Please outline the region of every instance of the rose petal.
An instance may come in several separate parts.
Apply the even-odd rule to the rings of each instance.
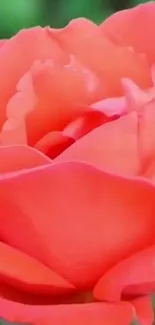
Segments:
[[[4,124],[2,130],[0,134],[0,144],[3,145],[25,145],[27,144],[27,137],[25,121],[24,120],[20,120],[8,119]]]
[[[146,168],[143,168],[142,172],[144,177],[148,179],[154,184],[155,184],[155,156],[153,156],[151,160],[144,166]]]
[[[62,130],[68,123],[81,114],[90,103],[99,98],[98,91],[99,93],[99,83],[97,77],[92,75],[93,73],[84,67],[71,57],[71,62],[67,65],[59,66],[61,65],[53,64],[53,60],[46,60],[45,62],[35,61],[31,68],[21,79],[17,86],[17,92],[10,100],[7,106],[6,113],[8,121],[13,119],[18,121],[25,120],[26,126],[26,133],[29,145],[33,145],[46,135],[52,131]],[[10,142],[13,137],[12,132],[10,135]],[[92,80],[94,80],[94,85],[92,85]]]
[[[9,246],[4,243],[0,242],[0,257],[1,255],[0,264],[0,277],[1,281],[0,294],[2,289],[2,284],[8,284],[13,286],[17,289],[23,289],[27,292],[32,293],[40,293],[44,294],[47,293],[51,295],[54,294],[58,294],[62,293],[71,292],[75,290],[74,286],[50,269],[39,262],[33,258]]]
[[[17,303],[11,302],[0,298],[1,317],[5,318],[11,321],[31,323],[35,325],[49,325],[53,324],[66,325],[98,325],[102,324],[111,325],[128,325],[130,324],[134,316],[134,310],[131,304],[124,302],[120,304],[93,303],[89,304],[75,305],[43,306],[34,306],[24,305]]]
[[[132,306],[133,304],[136,310],[137,320],[139,324],[144,325],[152,325],[154,320],[154,314],[153,309],[152,302],[150,297],[145,296],[143,297],[142,297],[132,300]]]
[[[7,40],[8,39],[1,39],[0,42],[0,48],[1,48],[6,44]]]
[[[59,45],[56,39],[52,38],[47,28],[37,27],[21,31],[8,41],[6,42],[5,46],[2,46],[0,53],[0,68],[1,72],[0,89],[0,104],[1,108],[0,112],[0,128],[4,122],[5,118],[5,112],[7,103],[9,99],[15,92],[16,86],[20,78],[29,70],[33,63],[36,59],[45,60],[51,58],[58,63],[64,64],[68,62],[68,56],[64,53],[62,49]]]
[[[31,168],[39,166],[46,165],[51,163],[51,160],[47,157],[38,151],[30,147],[24,146],[19,146],[21,145],[17,146],[1,146],[0,149],[0,158],[1,156],[0,163],[0,171],[1,175],[4,173],[19,171],[23,169]]]
[[[94,290],[94,294],[97,299],[101,300],[116,301],[120,300],[122,295],[126,297],[131,295],[136,296],[144,295],[152,293],[155,289],[155,246],[152,246],[135,254],[119,263],[111,269],[105,274],[103,276],[99,281],[96,286]]]
[[[101,30],[98,26],[87,20],[82,18],[71,21],[68,26],[63,29],[56,30],[52,29],[50,30],[51,36],[56,38],[68,53],[73,53],[77,57],[79,61],[100,77],[103,83],[105,90],[105,95],[108,97],[113,96],[117,96],[122,95],[122,89],[120,81],[122,77],[126,76],[136,82],[142,87],[146,87],[151,84],[150,73],[148,69],[147,64],[144,58],[135,54],[131,49],[116,45],[107,38],[102,35]]]
[[[92,104],[91,107],[93,109],[103,113],[108,117],[116,115],[121,115],[125,113],[126,113],[127,109],[127,105],[126,98],[124,97],[117,97],[115,98],[110,98],[104,99],[98,102]]]
[[[84,290],[92,287],[103,273],[118,261],[132,253],[146,247],[150,243],[154,242],[155,210],[155,194],[154,187],[149,183],[135,179],[131,180],[110,175],[85,164],[75,163],[65,163],[41,167],[31,170],[3,176],[0,181],[0,208],[3,213],[0,217],[0,239],[36,258],[53,269],[56,273],[60,274],[70,282]]]
[[[56,158],[56,161],[81,161],[89,163],[110,172],[126,175],[136,175],[140,168],[140,164],[138,148],[138,121],[136,113],[132,113],[115,121],[105,124],[97,128],[87,135],[76,142],[69,148]]]
[[[122,83],[126,100],[126,104],[127,110],[128,112],[135,111],[140,115],[142,114],[145,106],[150,101],[150,97],[149,94],[145,91],[141,90],[132,80],[126,78],[122,78]],[[152,101],[152,98],[151,99]]]
[[[62,132],[57,131],[53,131],[53,132],[46,134],[40,141],[36,143],[35,147],[38,151],[39,150],[51,158],[54,158],[62,152],[67,148],[74,142],[73,138],[66,135]]]
[[[108,118],[107,116],[100,112],[96,111],[90,109],[89,111],[86,110],[85,114],[67,125],[64,130],[63,133],[63,134],[72,138],[75,140],[76,140],[82,137],[86,134],[93,130],[95,128],[107,122],[109,122],[115,117]]]
[[[107,37],[112,40],[114,40],[121,44],[125,46],[131,46],[139,53],[146,53],[147,59],[150,64],[154,63],[155,53],[154,43],[155,21],[154,16],[155,18],[155,3],[152,1],[139,5],[131,9],[118,12],[113,15],[101,24],[100,28],[102,32],[102,35]]]
[[[145,106],[145,110],[139,122],[139,135],[141,150],[141,158],[147,163],[155,155],[155,126],[154,128],[155,122],[155,101]],[[147,164],[146,163],[146,166],[147,168]]]

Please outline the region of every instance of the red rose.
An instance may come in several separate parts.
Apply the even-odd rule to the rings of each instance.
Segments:
[[[36,28],[22,31],[10,40],[1,41],[0,56],[0,113],[1,132],[0,137],[0,207],[1,211],[0,230],[0,316],[10,321],[16,321],[39,325],[56,324],[61,325],[129,325],[135,315],[142,325],[151,325],[153,318],[150,297],[155,290],[155,144],[155,50],[154,43],[155,21],[155,3],[150,3],[112,15],[100,27],[84,19],[77,19],[61,30]]]

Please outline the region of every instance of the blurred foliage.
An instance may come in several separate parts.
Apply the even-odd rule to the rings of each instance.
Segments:
[[[105,19],[109,15],[114,12],[118,10],[124,9],[135,5],[141,2],[148,2],[144,0],[6,0],[4,1],[0,0],[0,38],[7,38],[15,34],[19,29],[23,28],[27,28],[32,26],[39,25],[43,26],[48,25],[55,27],[62,27],[68,23],[71,19],[76,18],[80,16],[88,18],[92,20],[97,23],[99,23]]]

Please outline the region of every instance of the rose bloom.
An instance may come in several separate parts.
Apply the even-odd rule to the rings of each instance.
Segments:
[[[74,20],[64,29],[43,28],[39,27],[21,31],[9,40],[1,40],[0,47],[0,203],[0,316],[8,321],[21,322],[37,325],[129,325],[135,317],[141,325],[151,325],[153,320],[151,296],[155,289],[155,64],[155,47],[154,43],[155,25],[155,3],[151,2],[114,14],[99,26],[85,19]]]

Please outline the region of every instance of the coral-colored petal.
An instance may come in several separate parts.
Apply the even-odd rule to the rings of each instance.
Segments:
[[[7,40],[8,39],[1,39],[0,42],[0,48],[1,48],[6,44]]]
[[[56,39],[52,38],[47,28],[36,27],[36,28],[29,29],[20,31],[20,32],[8,41],[6,42],[5,46],[1,46],[0,57],[0,69],[1,73],[0,86],[0,105],[1,109],[0,120],[0,128],[4,122],[5,118],[5,111],[7,103],[10,97],[14,95],[18,81],[30,68],[33,63],[36,59],[45,60],[51,58],[54,62],[64,64],[68,62],[68,56],[64,53],[62,49],[59,45]]]
[[[121,259],[153,242],[154,242],[155,210],[155,191],[153,186],[143,180],[130,180],[110,175],[85,164],[75,163],[59,163],[22,172],[8,175],[0,180],[0,209],[4,213],[0,215],[0,239],[36,258],[52,268],[56,272],[72,283],[80,288],[86,289],[92,287],[104,272]]]
[[[126,98],[124,97],[117,97],[115,98],[110,98],[104,99],[98,102],[92,104],[91,107],[93,109],[103,113],[108,117],[116,115],[121,115],[127,112],[127,107]]]
[[[21,145],[17,146],[4,146],[0,147],[0,158],[1,156],[0,163],[0,173],[7,173],[17,171],[19,171],[23,169],[31,168],[39,166],[46,165],[51,163],[51,160],[47,157],[38,151],[30,147],[24,146],[19,146]]]
[[[0,274],[1,284],[9,284],[16,288],[16,290],[20,288],[32,293],[32,292],[46,294],[44,293],[57,294],[74,291],[74,286],[50,269],[39,262],[33,258],[9,246],[2,242],[0,242]],[[1,286],[0,288],[0,295],[1,293]]]
[[[99,281],[96,286],[94,290],[95,297],[101,300],[116,301],[120,300],[122,295],[126,297],[133,295],[143,295],[153,293],[155,289],[155,274],[154,270],[155,260],[155,246],[152,246],[128,258],[117,264],[105,274],[103,276]]]
[[[74,143],[71,147],[64,151],[61,155],[56,158],[56,161],[81,161],[89,163],[108,171],[121,174],[128,175],[133,175],[137,174],[140,167],[139,155],[138,148],[138,122],[137,115],[133,113],[114,121],[110,122],[103,125],[97,128],[78,141]]]
[[[17,85],[17,91],[14,96],[13,95],[7,104],[6,109],[6,115],[7,119],[4,124],[1,131],[0,136],[0,142],[2,145],[21,144],[27,144],[27,133],[25,117],[34,109],[37,101],[33,88],[32,77],[30,71],[29,71],[21,78]]]
[[[24,120],[20,120],[8,119],[4,124],[2,130],[0,134],[0,144],[3,145],[26,145],[27,143],[27,135],[25,122]]]
[[[38,103],[33,112],[27,117],[27,124],[28,140],[31,145],[38,141],[47,133],[53,130],[62,130],[68,123],[81,114],[85,110],[85,106],[98,98],[98,82],[95,78],[94,87],[89,88],[89,79],[93,78],[91,71],[85,71],[86,69],[79,66],[75,59],[72,63],[72,58],[71,63],[62,67],[54,66],[49,62],[42,64],[32,71],[32,76],[34,87],[34,91],[37,97]]]
[[[139,86],[135,84],[132,80],[126,78],[122,78],[122,83],[126,100],[126,104],[127,110],[128,112],[135,111],[140,115],[141,115],[144,109],[145,105],[151,101],[152,101],[152,94],[150,94],[146,91],[141,90]]]
[[[145,106],[145,109],[143,113],[139,122],[139,136],[141,147],[141,157],[147,164],[147,159],[149,163],[149,160],[153,158],[155,155],[155,127],[154,129],[155,121],[155,101],[153,101],[153,102]]]
[[[42,152],[51,158],[54,158],[62,152],[71,145],[74,141],[72,137],[66,135],[62,132],[57,131],[53,131],[53,132],[46,134],[40,141],[36,143],[35,148],[40,151]]]
[[[135,299],[131,301],[134,306],[136,310],[136,312],[138,324],[145,325],[152,325],[153,323],[154,318],[154,314],[153,310],[152,301],[151,297],[145,296],[143,297],[142,297]]]
[[[121,11],[113,15],[103,22],[101,26],[102,35],[106,36],[122,45],[131,46],[139,53],[146,54],[148,60],[150,64],[154,63],[155,53],[154,43],[155,23],[155,3],[152,1],[147,3],[139,5],[132,9]]]
[[[26,126],[26,133],[29,145],[33,145],[46,135],[52,131],[63,130],[67,123],[71,121],[78,116],[84,111],[88,104],[100,98],[98,94],[99,93],[100,85],[97,76],[77,62],[77,60],[71,57],[69,64],[61,66],[53,63],[52,59],[44,62],[36,61],[28,72],[22,77],[17,86],[17,92],[10,100],[7,106],[6,114],[9,122],[9,120],[15,119],[18,121],[25,120]],[[13,137],[11,132],[10,137],[10,142]]]
[[[96,73],[101,79],[103,83],[105,90],[105,96],[111,96],[109,95],[116,96],[122,94],[122,89],[120,81],[122,77],[126,76],[137,82],[137,83],[143,87],[147,87],[150,83],[151,85],[150,74],[145,59],[141,56],[136,55],[132,49],[126,47],[119,46],[115,44],[110,40],[102,35],[100,28],[91,22],[85,19],[78,19],[71,21],[69,25],[63,29],[59,29],[57,30],[51,29],[51,37],[56,37],[65,50],[69,53],[73,53],[80,61],[92,71]]]
[[[143,176],[150,180],[154,185],[155,183],[155,156],[153,156],[151,160],[147,162],[147,164],[143,166],[145,167],[142,171]]]
[[[24,322],[36,325],[49,325],[53,324],[66,325],[99,325],[103,324],[108,325],[130,325],[130,324],[134,317],[134,310],[131,304],[125,302],[118,304],[95,303],[78,305],[70,305],[48,306],[34,306],[24,305],[17,303],[11,302],[0,298],[0,303],[1,317],[5,318],[11,321]]]
[[[86,111],[86,113],[85,114],[67,125],[63,132],[63,134],[72,138],[75,140],[79,139],[80,138],[86,134],[91,131],[95,128],[107,122],[110,122],[114,117],[115,116],[109,117],[100,112],[96,110],[91,110],[90,108],[90,111]]]

